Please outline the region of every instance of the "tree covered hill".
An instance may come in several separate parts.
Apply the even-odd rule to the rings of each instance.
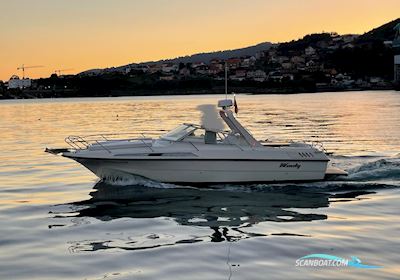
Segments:
[[[357,43],[365,43],[378,42],[391,41],[394,39],[395,33],[394,27],[398,24],[400,23],[400,18],[397,19],[392,21],[379,27],[372,30],[362,35],[358,38]]]

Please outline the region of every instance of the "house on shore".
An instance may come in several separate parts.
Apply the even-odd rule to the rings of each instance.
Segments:
[[[15,75],[13,75],[8,82],[8,89],[20,89],[27,88],[31,87],[32,83],[32,80],[28,78],[26,78],[20,79],[19,76]]]

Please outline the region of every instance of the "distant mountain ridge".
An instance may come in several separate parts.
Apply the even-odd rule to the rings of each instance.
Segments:
[[[363,42],[380,41],[391,41],[393,40],[395,36],[395,32],[394,27],[398,24],[400,23],[400,18],[397,19],[392,21],[374,29],[361,35],[360,36],[357,41],[361,43]]]
[[[202,53],[186,56],[171,59],[161,60],[154,63],[164,63],[162,62],[169,63],[191,63],[200,62],[209,63],[213,59],[224,59],[222,60],[228,59],[234,57],[255,56],[257,52],[268,50],[273,44],[268,42],[264,42],[253,46],[242,48],[230,50]]]
[[[191,63],[200,62],[209,63],[213,59],[220,59],[225,60],[234,57],[255,56],[257,52],[267,50],[275,44],[268,42],[264,42],[252,46],[236,49],[220,51],[201,53],[185,56],[169,59],[155,61],[151,61],[139,63],[133,63],[121,66],[109,68],[101,69],[93,69],[82,72],[80,74],[88,73],[93,72],[100,72],[104,70],[111,69],[118,70],[130,67],[136,65],[147,65],[161,63]]]

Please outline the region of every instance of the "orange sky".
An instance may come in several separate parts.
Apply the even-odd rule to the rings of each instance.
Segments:
[[[331,1],[319,0],[86,0],[3,0],[1,4],[0,29],[0,79],[7,81],[12,74],[22,74],[15,69],[21,64],[45,66],[27,71],[27,75],[32,78],[47,77],[57,69],[73,68],[66,73],[76,73],[92,68],[101,68],[151,60],[155,60],[203,52],[243,47],[266,41],[277,42],[295,39],[312,32],[335,31],[341,34],[348,33],[362,33],[399,17],[400,0],[335,0]]]

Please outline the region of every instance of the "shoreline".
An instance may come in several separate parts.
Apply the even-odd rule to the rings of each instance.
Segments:
[[[220,88],[215,88],[211,89],[175,90],[154,91],[146,90],[139,91],[116,90],[100,94],[79,93],[73,90],[30,90],[11,92],[0,93],[0,100],[36,99],[46,99],[69,98],[84,98],[107,97],[125,97],[168,96],[179,96],[202,95],[213,95],[224,94],[224,90]],[[396,91],[400,91],[400,88],[392,87],[351,88],[338,88],[328,87],[315,90],[283,88],[279,89],[276,88],[272,89],[245,87],[232,87],[228,89],[230,93],[234,93],[252,95],[285,95],[309,93],[341,92],[368,91],[388,91],[392,90]]]

